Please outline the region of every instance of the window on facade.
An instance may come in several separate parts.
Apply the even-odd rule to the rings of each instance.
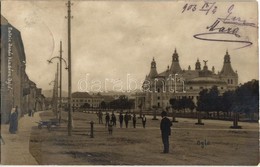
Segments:
[[[200,87],[200,89],[203,89],[203,87]]]
[[[158,100],[160,100],[160,97],[158,95]]]
[[[193,89],[193,87],[190,87],[190,89]]]
[[[223,89],[223,87],[220,88]]]
[[[230,84],[229,78],[228,80],[228,84]]]
[[[158,90],[158,93],[160,93],[160,89],[158,88],[157,92]]]
[[[231,84],[233,84],[233,80],[231,78]]]
[[[158,107],[160,107],[160,102],[158,102]]]

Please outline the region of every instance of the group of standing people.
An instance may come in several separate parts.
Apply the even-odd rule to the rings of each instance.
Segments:
[[[120,128],[123,128],[123,123],[125,123],[125,127],[128,128],[129,121],[133,120],[132,121],[133,128],[136,128],[137,118],[136,119],[136,114],[133,114],[133,116],[127,113],[129,112],[126,112],[124,116],[122,112],[120,112],[119,117]],[[141,118],[142,120],[143,128],[145,128],[146,122],[146,118],[144,114]]]
[[[133,116],[127,112],[123,116],[123,112],[120,112],[118,119],[120,124],[120,128],[123,128],[123,123],[125,123],[125,127],[128,128],[129,122],[130,121],[132,120],[133,128],[136,128],[137,118],[136,119],[136,114],[133,114]],[[117,119],[116,116],[113,111],[111,115],[107,112],[106,111],[105,118],[105,127],[108,127],[110,123],[112,126],[116,126]],[[103,124],[103,115],[102,111],[99,111],[97,114],[99,120],[99,124]],[[147,127],[146,126],[146,119],[145,115],[142,115],[141,119],[142,121],[143,128]]]

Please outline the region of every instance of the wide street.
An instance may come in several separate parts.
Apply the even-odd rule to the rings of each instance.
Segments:
[[[138,118],[136,130],[132,126],[131,121],[128,128],[119,128],[118,121],[112,135],[109,135],[107,129],[103,124],[98,124],[97,114],[93,113],[83,113],[77,112],[73,113],[74,126],[71,138],[67,133],[67,113],[63,112],[61,125],[58,127],[52,127],[50,131],[46,128],[38,129],[36,122],[39,118],[37,113],[32,117],[25,116],[19,120],[19,132],[14,135],[9,134],[7,125],[2,126],[2,135],[5,141],[2,145],[2,164],[15,165],[32,165],[34,164],[47,165],[53,164],[58,165],[257,165],[259,160],[258,143],[258,123],[245,123],[239,122],[243,129],[238,130],[228,129],[232,122],[226,121],[203,120],[205,126],[197,126],[193,124],[198,120],[190,119],[178,118],[179,123],[174,123],[170,140],[170,154],[162,154],[162,146],[159,127],[160,120],[152,120],[151,116],[147,116],[147,128],[142,128],[140,120]],[[55,117],[51,111],[45,111],[40,113],[41,120],[47,120]],[[90,138],[90,121],[94,121],[94,138]]]

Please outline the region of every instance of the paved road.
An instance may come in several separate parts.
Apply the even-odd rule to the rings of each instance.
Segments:
[[[20,118],[18,125],[18,132],[15,134],[10,134],[9,131],[9,125],[2,125],[1,128],[1,133],[4,140],[5,144],[1,143],[1,164],[6,165],[36,165],[38,164],[32,155],[30,154],[29,149],[29,144],[31,129],[32,126],[38,125],[34,122],[40,121],[40,117],[39,116],[40,112],[35,112],[34,117],[30,117],[27,115],[23,116],[25,117]]]

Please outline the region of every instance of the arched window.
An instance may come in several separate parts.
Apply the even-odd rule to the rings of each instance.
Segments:
[[[229,78],[228,80],[228,84],[230,84]]]
[[[233,84],[233,80],[231,78],[231,84]]]

